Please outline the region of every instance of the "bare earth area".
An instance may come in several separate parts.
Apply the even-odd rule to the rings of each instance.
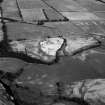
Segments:
[[[0,105],[105,105],[105,0],[0,0]]]

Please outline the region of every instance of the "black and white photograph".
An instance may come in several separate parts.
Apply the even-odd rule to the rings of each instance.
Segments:
[[[0,105],[105,105],[105,0],[0,0]]]

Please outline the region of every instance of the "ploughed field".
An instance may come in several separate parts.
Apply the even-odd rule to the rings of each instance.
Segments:
[[[0,3],[0,105],[48,105],[104,105],[105,95],[105,88],[104,84],[105,78],[105,0],[1,0]]]

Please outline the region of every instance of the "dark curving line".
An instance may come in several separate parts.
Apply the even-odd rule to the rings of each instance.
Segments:
[[[18,22],[20,20],[10,18],[4,17],[0,17],[0,19],[7,20],[13,22]]]
[[[19,14],[23,22],[23,20],[24,20],[22,15],[21,10],[19,6],[18,0],[16,0],[16,4],[18,9]]]
[[[59,59],[58,56],[54,61],[50,62],[46,62],[41,60],[39,60],[35,58],[33,58],[27,55],[27,54],[16,52],[9,52],[9,51],[4,53],[4,49],[2,52],[1,50],[1,56],[0,57],[6,57],[17,58],[22,60],[28,63],[33,63],[40,64],[51,65],[57,63],[58,63]]]
[[[10,100],[16,105],[19,105],[16,99],[15,98],[13,93],[11,89],[9,88],[11,87],[6,84],[1,80],[0,81],[0,82],[4,87],[6,91],[10,98],[12,95],[13,99],[14,100]]]
[[[45,0],[40,0],[43,2],[49,7],[51,8],[59,14],[64,17],[64,20],[62,21],[69,21],[69,19],[61,14],[61,13],[52,6],[48,4]]]
[[[49,21],[49,19],[45,11],[45,9],[42,9],[45,16],[48,21]]]
[[[8,41],[7,28],[6,24],[3,17],[5,17],[3,15],[3,11],[1,6],[0,8],[1,12],[1,21],[3,34],[3,39],[0,43],[0,51],[2,48],[3,53],[5,54],[5,53],[9,51],[7,50],[9,47]]]
[[[94,48],[102,46],[101,45],[101,41],[97,40],[98,41],[96,45],[89,46],[82,48],[81,48],[73,53],[72,56],[73,56],[82,52],[86,50],[88,50]]]
[[[37,25],[38,28],[38,26],[41,27],[45,27],[51,29],[56,29],[56,28],[43,25],[45,21],[46,22],[60,22],[58,20],[50,21],[48,21],[44,20],[46,21],[39,20],[41,21],[38,21],[34,22],[36,21],[32,22],[22,21],[20,20],[9,18],[2,16],[4,17],[0,17],[0,19],[6,21],[4,20],[8,20],[10,22],[14,22],[15,24],[15,22],[28,24],[35,25]],[[40,24],[39,26],[38,22],[42,22],[41,26]]]
[[[105,4],[105,1],[101,0],[96,0],[96,3],[98,1],[104,4]]]
[[[3,74],[1,79],[0,77],[0,80],[6,79],[7,80],[11,83],[23,73],[24,69],[22,67],[20,70],[15,73],[11,72],[4,72],[4,76]],[[6,84],[9,86],[11,84]]]

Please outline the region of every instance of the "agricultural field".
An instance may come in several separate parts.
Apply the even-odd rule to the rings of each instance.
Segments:
[[[0,0],[0,105],[104,105],[105,103],[105,40],[105,0]]]

